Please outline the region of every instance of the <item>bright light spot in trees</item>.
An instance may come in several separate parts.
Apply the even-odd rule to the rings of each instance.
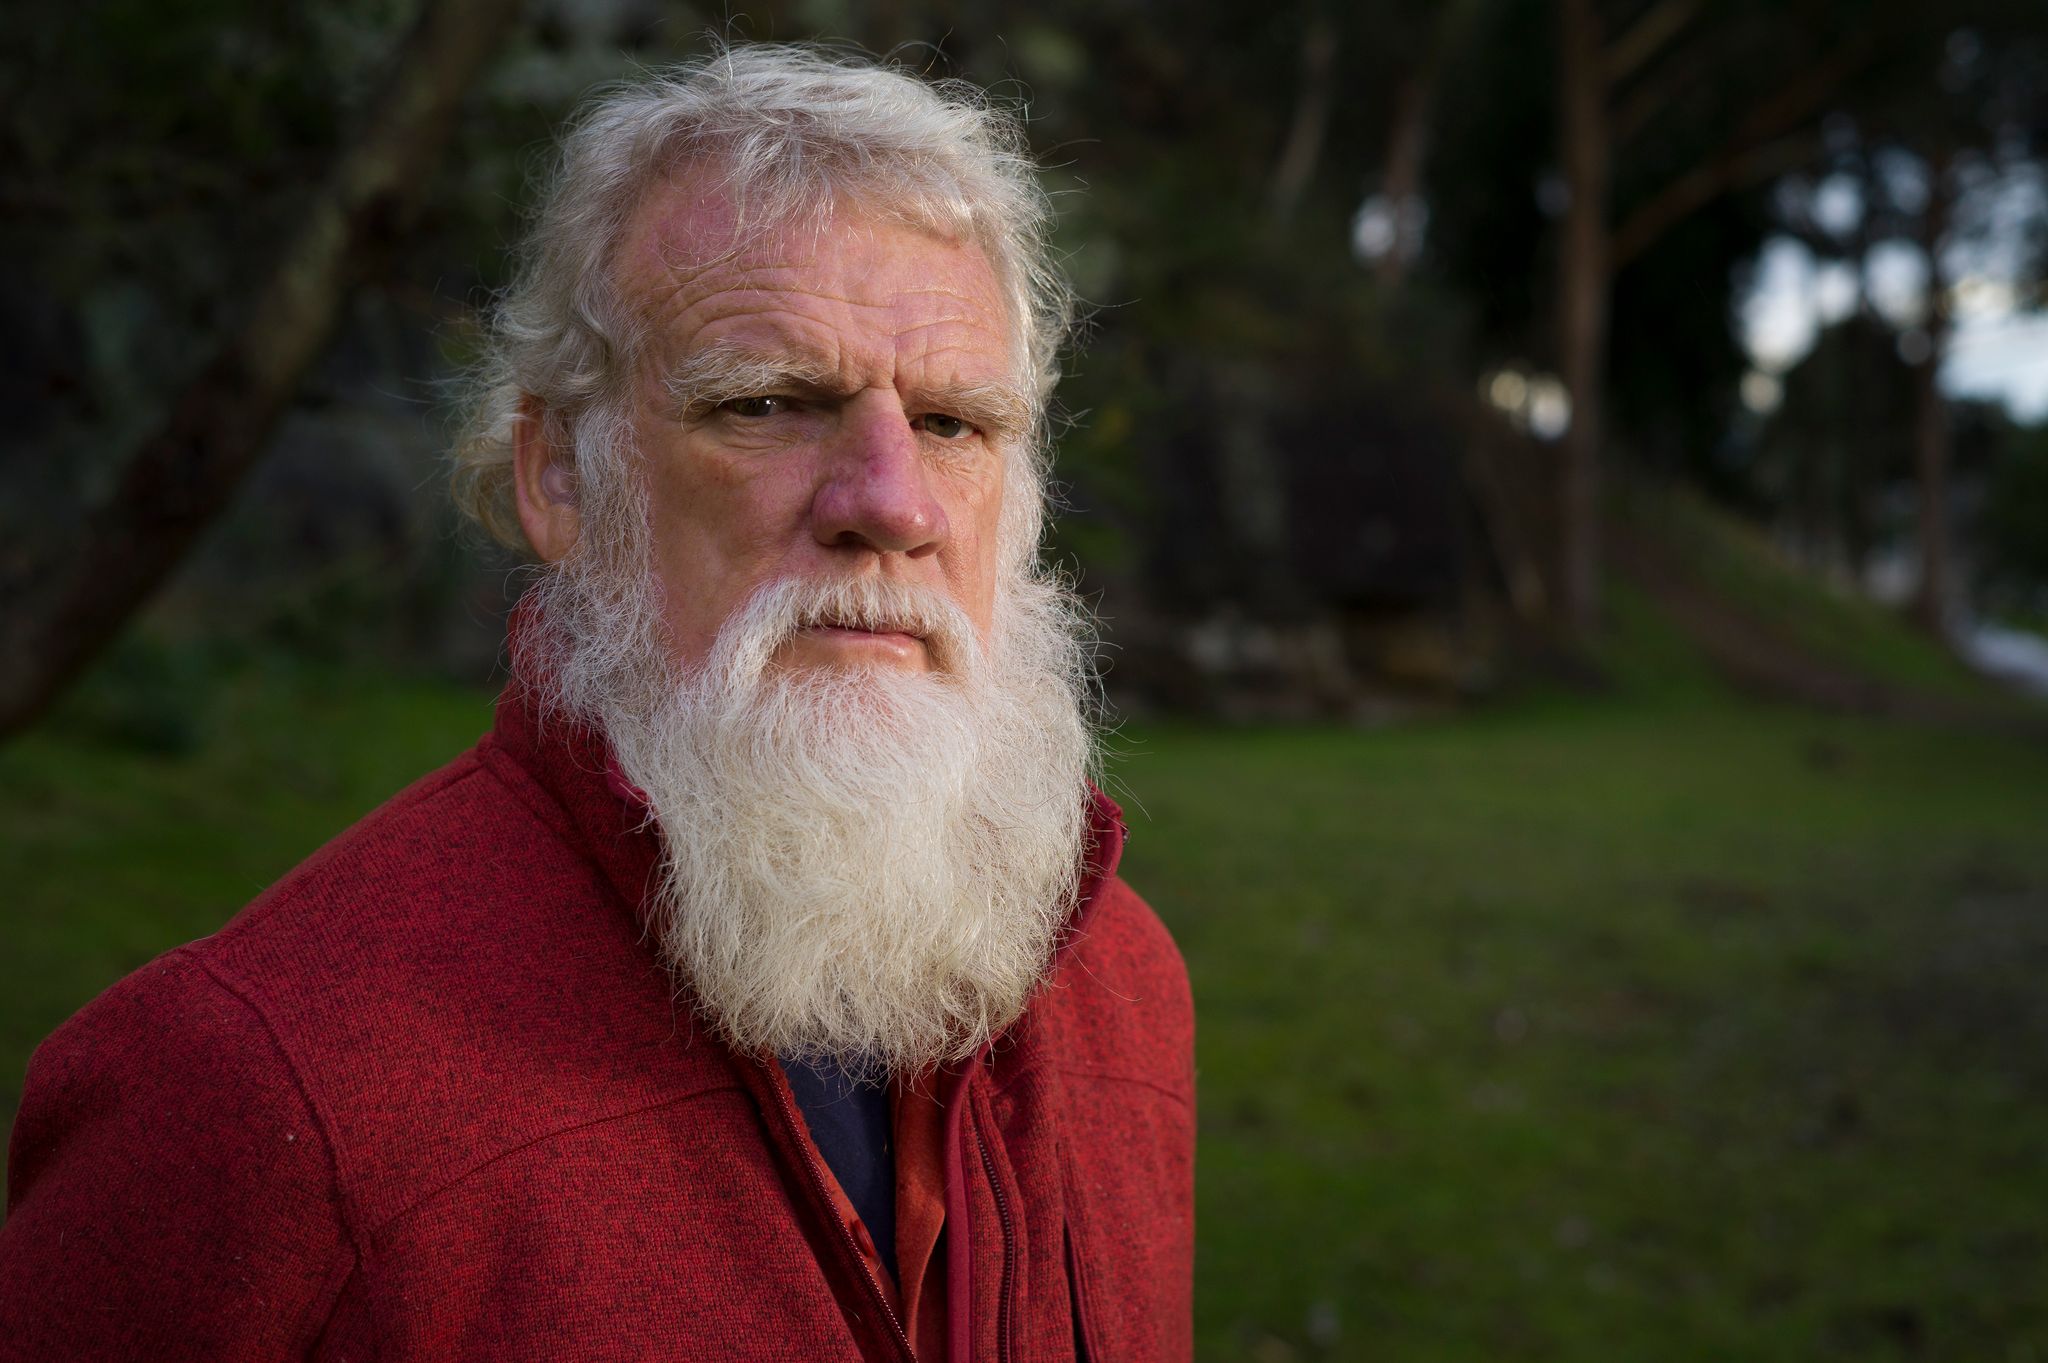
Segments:
[[[1495,407],[1505,412],[1513,413],[1521,409],[1527,398],[1528,384],[1523,374],[1511,369],[1505,369],[1496,373],[1489,384],[1488,397]]]
[[[1856,270],[1846,262],[1834,261],[1820,265],[1813,274],[1813,305],[1822,325],[1831,325],[1844,319],[1855,311],[1859,300],[1860,288]]]
[[[1383,193],[1375,193],[1362,204],[1353,218],[1351,243],[1355,255],[1367,264],[1376,264],[1392,255],[1404,266],[1413,265],[1420,256],[1430,217],[1427,202],[1419,196],[1408,196],[1398,201]]]
[[[1528,429],[1541,440],[1550,441],[1558,440],[1568,431],[1571,420],[1571,404],[1568,391],[1563,383],[1552,375],[1538,376],[1530,385],[1526,414]]]
[[[1376,262],[1395,249],[1398,243],[1399,231],[1398,215],[1390,199],[1385,194],[1375,194],[1365,201],[1354,216],[1352,227],[1352,243],[1355,253],[1366,262]]]
[[[1848,176],[1837,174],[1824,179],[1813,193],[1810,212],[1815,222],[1824,230],[1837,237],[1845,237],[1855,229],[1863,214],[1863,195],[1857,183]]]
[[[1995,318],[2011,313],[2017,300],[2015,290],[2010,282],[1990,278],[1979,273],[1964,277],[1955,284],[1952,291],[1953,309],[1958,316]]]
[[[1546,441],[1555,441],[1570,428],[1571,404],[1568,389],[1557,376],[1545,373],[1529,374],[1515,367],[1505,367],[1481,378],[1480,389],[1483,399],[1506,416],[1516,429]]]
[[[1783,400],[1783,385],[1779,378],[1767,372],[1753,369],[1744,374],[1740,384],[1740,396],[1745,408],[1759,416],[1767,416],[1778,409]]]

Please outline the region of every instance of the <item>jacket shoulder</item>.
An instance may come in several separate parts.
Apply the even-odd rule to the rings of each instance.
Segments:
[[[532,871],[545,862],[574,866],[557,822],[543,804],[505,779],[501,765],[484,761],[488,738],[446,766],[419,779],[344,830],[266,890],[200,947],[220,960],[261,954],[265,939],[305,929],[310,918],[337,911],[346,912],[356,931],[400,928],[401,921],[429,911],[436,888],[471,877],[485,864]]]
[[[709,1073],[705,1047],[690,1048],[688,1016],[678,1018],[666,970],[642,942],[638,920],[573,833],[568,816],[507,759],[491,754],[489,740],[394,798],[292,871],[216,935],[187,949],[262,1014],[332,1130],[338,1177],[367,1234],[506,1152],[566,1130],[732,1081]],[[622,809],[618,837],[635,833]]]
[[[1194,1026],[1193,1002],[1185,964],[1166,927],[1149,904],[1119,876],[1104,884],[1082,929],[1053,978],[1049,995],[1060,1018],[1060,1068],[1068,1072],[1148,1083],[1192,1103]]]
[[[0,1356],[48,1360],[125,1357],[233,1360],[300,1356],[310,1347],[355,1257],[326,1135],[294,1071],[261,1015],[183,947],[112,986],[48,1039],[31,1060],[11,1146],[8,1214],[0,1241]]]

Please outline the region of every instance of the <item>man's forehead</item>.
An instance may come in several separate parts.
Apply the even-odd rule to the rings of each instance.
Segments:
[[[731,256],[746,244],[747,235],[741,208],[725,190],[705,183],[701,174],[676,172],[660,178],[642,195],[621,236],[618,268],[627,278],[664,273],[693,262],[708,262]]]
[[[749,350],[784,349],[792,360],[834,366],[874,350],[918,353],[979,380],[1007,380],[1018,361],[1008,313],[993,272],[979,248],[846,204],[772,225],[750,223],[728,194],[686,177],[671,177],[646,195],[621,240],[617,266],[624,298],[652,328],[648,360],[663,370],[701,349],[743,342]]]
[[[920,241],[933,261],[968,262],[993,285],[993,273],[979,247],[845,198],[773,218],[735,198],[731,192],[701,171],[678,171],[656,182],[642,198],[622,235],[614,267],[629,292],[637,286],[665,293],[712,274],[764,276],[815,266],[881,231]]]

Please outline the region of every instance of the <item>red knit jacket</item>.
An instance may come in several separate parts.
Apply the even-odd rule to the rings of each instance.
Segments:
[[[908,1359],[904,1335],[838,1218],[778,1066],[735,1054],[701,1031],[646,942],[640,910],[658,855],[654,836],[605,779],[601,746],[535,719],[510,698],[476,748],[396,797],[279,882],[217,934],[172,952],[115,985],[52,1036],[33,1058],[10,1153],[10,1216],[0,1230],[0,1358],[17,1360],[531,1360]],[[1191,1005],[1183,966],[1161,923],[1113,873],[1124,835],[1114,805],[1097,794],[1080,913],[1050,982],[993,1050],[950,1078],[946,1221],[952,1360],[1184,1359],[1191,1351],[1193,1090]]]

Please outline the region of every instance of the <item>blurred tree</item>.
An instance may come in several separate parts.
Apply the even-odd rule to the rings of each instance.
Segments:
[[[1855,583],[1865,581],[1870,558],[1880,536],[1877,491],[1911,475],[1913,469],[1916,396],[1911,367],[1899,356],[1895,331],[1866,307],[1823,333],[1812,351],[1784,377],[1782,401],[1765,426],[1753,478],[1818,569],[1841,568]]]
[[[1833,536],[1860,558],[1888,461],[1857,458],[1855,442],[1774,435],[1750,482],[1728,435],[1757,425],[1735,402],[1746,359],[1732,323],[1742,266],[1775,231],[1841,261],[1919,243],[1927,225],[1911,194],[1931,107],[1952,100],[1953,240],[1977,230],[1987,167],[2003,166],[2026,81],[1972,68],[1968,90],[1946,91],[1942,53],[1958,22],[1976,24],[1986,64],[2028,47],[2019,0],[1963,0],[1934,14],[1907,0],[1609,0],[1295,1],[1258,11],[1198,0],[1165,11],[1144,0],[1046,0],[1028,11],[989,0],[795,0],[723,8],[715,29],[735,39],[842,37],[937,76],[962,75],[1022,103],[1062,211],[1058,243],[1093,311],[1061,396],[1078,419],[1063,436],[1061,551],[1082,557],[1090,587],[1109,589],[1133,656],[1155,642],[1174,650],[1219,618],[1304,624],[1361,614],[1464,613],[1474,592],[1575,639],[1597,618],[1602,460],[1621,460],[1843,517]],[[173,426],[168,403],[238,322],[227,302],[251,296],[245,266],[291,236],[373,101],[392,46],[422,0],[358,0],[318,10],[205,0],[123,48],[130,26],[41,19],[25,27],[20,79],[0,85],[9,170],[0,174],[0,235],[38,230],[32,282],[0,293],[0,306],[36,340],[32,364],[6,376],[29,392],[30,429],[0,443],[27,487],[1,576],[47,602],[121,595],[54,569],[92,557],[49,547],[89,521],[69,503],[109,508],[137,495],[125,457]],[[435,337],[459,366],[479,294],[502,276],[509,201],[552,125],[592,83],[704,50],[703,14],[674,0],[533,0],[534,20],[480,90],[443,175],[411,178],[405,268],[385,270],[376,305],[401,318],[411,350],[354,356],[346,403],[409,385]],[[1872,207],[1847,238],[1788,209],[1787,176],[1863,178]],[[1787,416],[1823,429],[1838,362],[1788,380]],[[257,556],[313,544],[312,517],[273,499],[249,514],[308,518],[235,541]],[[1556,392],[1553,371],[1574,389],[1569,425],[1500,410],[1502,393]],[[385,479],[396,499],[427,478],[424,448]],[[363,445],[323,462],[301,430],[293,466],[367,464]]]
[[[2048,620],[2048,423],[2032,428],[2009,428],[2002,433],[1984,497],[1981,528],[1983,548],[1980,588],[1989,604],[2037,625]]]
[[[1815,545],[1842,538],[1857,571],[1870,546],[1868,507],[1881,490],[1905,478],[1914,486],[1915,618],[1939,636],[1950,633],[1963,588],[1955,562],[1955,420],[1941,382],[1959,295],[1968,288],[2004,294],[2008,309],[2039,307],[2040,239],[2048,224],[2048,205],[2027,188],[2037,180],[2048,121],[2048,43],[2028,18],[2032,7],[1986,1],[1915,18],[1918,42],[1893,46],[1844,97],[1822,145],[1806,166],[1777,187],[1774,228],[1856,280],[1855,378],[1839,354],[1824,365],[1836,378],[1820,386],[1808,383],[1772,426],[1799,428],[1804,436],[1777,435],[1769,441],[1783,489],[1810,489],[1824,482],[1840,484],[1836,508],[1851,519],[1838,535],[1815,521],[1805,494],[1794,496],[1794,519]],[[1905,439],[1911,459],[1837,457],[1827,432],[1866,434],[1859,447],[1873,453]],[[1901,257],[1916,261],[1919,283],[1911,299],[1873,297],[1880,271],[1896,279]],[[1871,427],[1874,410],[1894,423],[1886,434]],[[1896,384],[1876,383],[1883,369],[1899,370]]]
[[[1913,614],[1926,629],[1945,639],[1953,630],[1960,586],[1954,560],[1951,479],[1954,458],[1951,410],[1939,380],[1955,324],[1959,258],[1970,256],[1969,238],[1984,236],[1988,221],[2008,207],[2005,176],[2016,161],[2038,169],[2035,159],[2048,149],[2048,47],[2043,46],[2038,7],[1985,2],[1964,13],[1919,62],[1918,79],[1900,83],[1871,101],[1868,117],[1875,135],[1919,162],[1919,192],[1912,236],[1922,259],[1925,284],[1916,327],[1911,336],[1915,422],[1916,539],[1920,569]],[[2038,275],[2038,263],[2013,258],[2001,270],[2015,280]],[[2036,232],[2048,218],[2048,207],[2034,205]]]
[[[1828,154],[1827,128],[1891,109],[1924,140],[1939,125],[1964,159],[2012,141],[2011,107],[2025,102],[2019,77],[1969,94],[1973,109],[2008,107],[2002,126],[1937,114],[1930,101],[1955,100],[1966,82],[1928,59],[1960,25],[1978,25],[2002,47],[2024,48],[2038,39],[2024,5],[1978,0],[1935,12],[1904,0],[1810,0],[1792,5],[1745,0],[1708,6],[1693,0],[1553,0],[1549,34],[1533,30],[1526,7],[1501,8],[1478,48],[1483,67],[1466,81],[1489,91],[1491,106],[1443,150],[1432,229],[1440,231],[1451,276],[1467,289],[1497,289],[1480,305],[1488,346],[1498,353],[1549,353],[1572,395],[1572,418],[1559,443],[1553,496],[1555,616],[1566,637],[1584,638],[1598,620],[1602,464],[1617,437],[1663,467],[1713,475],[1703,454],[1721,447],[1743,363],[1729,326],[1737,265],[1755,252],[1768,226],[1763,210],[1776,180]],[[1929,480],[1940,479],[1939,421],[1930,370],[1921,462]],[[1532,84],[1525,55],[1547,43],[1553,55],[1550,83]],[[1546,238],[1554,283],[1547,303],[1518,281],[1536,278]],[[1526,206],[1506,211],[1498,187],[1520,176],[1535,189]],[[1548,106],[1555,138],[1545,149],[1529,131]],[[1926,538],[1936,578],[1946,557],[1931,523]]]
[[[225,505],[332,330],[348,292],[415,213],[431,168],[448,139],[458,101],[517,15],[517,0],[430,0],[406,39],[361,131],[339,153],[324,184],[304,201],[275,264],[248,289],[241,319],[171,406],[168,416],[123,458],[110,490],[95,499],[79,521],[14,545],[0,572],[0,735],[16,730],[34,718],[156,587]],[[30,123],[17,117],[9,122],[20,137]]]
[[[1918,488],[1917,521],[1920,573],[1915,612],[1921,623],[1940,638],[1948,635],[1952,578],[1949,520],[1949,476],[1952,461],[1948,406],[1938,379],[1952,330],[1952,312],[1944,253],[1954,209],[1953,150],[1945,128],[1932,131],[1925,161],[1926,204],[1921,216],[1919,246],[1926,263],[1927,283],[1920,327],[1921,353],[1912,368],[1915,403],[1915,472]]]
[[[1755,188],[1805,155],[1823,117],[1849,80],[1868,64],[1887,34],[1864,4],[1701,4],[1694,0],[1599,4],[1596,0],[1555,0],[1560,218],[1555,297],[1558,363],[1573,401],[1558,470],[1559,617],[1568,635],[1583,639],[1597,626],[1600,592],[1601,469],[1609,404],[1610,328],[1617,279],[1693,217],[1730,192]]]

